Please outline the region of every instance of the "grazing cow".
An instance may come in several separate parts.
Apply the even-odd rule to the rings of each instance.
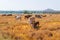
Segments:
[[[21,17],[19,16],[15,16],[16,19],[21,19]]]
[[[39,22],[35,22],[33,25],[34,28],[37,29],[39,28]]]
[[[26,15],[25,18],[27,19],[33,15]]]
[[[35,17],[40,18],[42,18],[41,15],[35,15]]]
[[[6,14],[2,14],[2,16],[6,16]]]
[[[33,17],[31,18],[30,19],[30,24],[34,24],[35,20],[35,18]]]
[[[34,29],[38,29],[39,25],[39,22],[35,22],[35,18],[33,17],[31,18],[30,19],[30,23]]]
[[[42,17],[46,17],[48,15],[41,15]]]
[[[5,16],[12,16],[12,14],[8,14]]]

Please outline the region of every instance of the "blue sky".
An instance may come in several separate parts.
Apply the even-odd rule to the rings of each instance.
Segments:
[[[50,8],[56,10],[60,10],[60,0],[0,0],[0,10],[46,10],[44,9]]]

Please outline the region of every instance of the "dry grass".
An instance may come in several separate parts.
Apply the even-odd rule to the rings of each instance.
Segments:
[[[21,20],[19,19],[20,20],[16,20],[15,15],[11,16],[1,16],[0,14],[0,40],[60,40],[60,14],[41,14],[44,15],[48,15],[45,17],[39,18],[35,18],[37,19],[35,20],[40,22],[40,23],[39,27],[40,25],[39,30],[34,29],[29,23],[29,19],[24,19],[24,15],[25,16],[23,13]],[[34,13],[33,16],[34,18]]]

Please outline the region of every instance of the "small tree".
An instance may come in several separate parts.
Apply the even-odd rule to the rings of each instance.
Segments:
[[[32,12],[28,11],[24,11],[24,14],[32,14]]]

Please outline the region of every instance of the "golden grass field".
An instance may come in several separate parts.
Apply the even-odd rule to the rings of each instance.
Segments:
[[[23,18],[19,19],[18,20],[15,18],[16,14],[13,14],[13,16],[2,16],[2,15],[0,15],[0,40],[60,40],[60,14],[41,14],[41,15],[46,15],[46,17],[42,17],[42,18],[36,18],[36,21],[39,21],[39,24],[41,24],[39,25],[39,29],[38,30],[34,29],[29,23],[29,19],[26,19],[23,17],[28,14],[21,14],[21,16]],[[35,14],[32,14],[33,18]],[[17,14],[18,15],[18,14]],[[40,15],[40,14],[39,15]]]

